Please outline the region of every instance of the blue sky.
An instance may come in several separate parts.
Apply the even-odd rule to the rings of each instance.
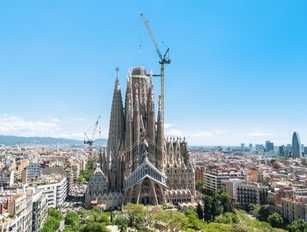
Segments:
[[[292,1],[288,0],[240,0],[166,1],[162,0],[130,1],[71,1],[65,0],[43,1],[39,0],[17,1],[12,0],[0,2],[0,97],[1,101],[0,116],[0,134],[39,135],[81,138],[84,130],[94,123],[97,115],[102,114],[103,120],[104,136],[107,132],[112,93],[114,85],[115,67],[119,66],[121,84],[124,89],[128,70],[132,66],[141,65],[158,72],[157,58],[138,13],[143,12],[148,18],[159,42],[164,41],[171,49],[172,64],[167,67],[166,88],[167,134],[186,136],[191,144],[219,145],[246,142],[260,143],[267,139],[271,139],[278,144],[290,142],[291,134],[294,130],[298,131],[303,142],[307,140],[306,101],[307,75],[307,47],[306,16],[307,2],[303,0]],[[156,80],[156,94],[159,89]]]

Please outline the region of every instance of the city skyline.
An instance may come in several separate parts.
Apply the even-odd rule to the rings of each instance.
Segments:
[[[68,1],[64,3],[37,3],[32,1],[25,3],[1,3],[4,14],[0,15],[1,22],[7,22],[0,33],[0,96],[3,100],[0,115],[0,134],[31,136],[50,136],[82,139],[84,131],[93,124],[99,114],[102,114],[103,137],[107,137],[108,120],[110,113],[113,85],[115,78],[115,67],[120,66],[120,82],[124,90],[129,69],[136,65],[142,65],[155,72],[159,71],[158,60],[139,16],[139,12],[144,12],[148,17],[159,41],[164,41],[171,49],[172,64],[166,68],[166,126],[167,134],[175,136],[186,136],[191,145],[237,145],[241,143],[262,143],[266,140],[271,140],[276,144],[290,144],[292,133],[296,130],[300,135],[303,143],[307,133],[304,116],[306,112],[304,108],[304,87],[307,83],[306,77],[306,33],[302,31],[306,17],[304,10],[307,4],[303,1],[280,1],[277,8],[274,1],[258,1],[250,4],[240,0],[235,3],[207,1],[195,8],[195,4],[176,1],[178,8],[172,9],[174,2],[152,1],[145,3],[120,3],[101,3],[95,0],[91,4]],[[159,89],[155,89],[155,95],[159,94]],[[29,12],[23,9],[28,6]]]

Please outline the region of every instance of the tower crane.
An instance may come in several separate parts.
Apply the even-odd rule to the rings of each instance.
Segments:
[[[156,40],[153,32],[149,24],[149,22],[147,18],[145,17],[143,13],[141,13],[140,16],[142,17],[145,27],[154,46],[159,58],[160,70],[160,74],[158,75],[152,75],[155,76],[160,76],[160,90],[161,92],[160,97],[161,111],[161,115],[160,115],[162,123],[162,130],[164,134],[164,88],[165,69],[165,65],[171,63],[171,59],[169,57],[169,53],[170,49],[168,47],[164,53],[163,54],[160,50],[159,45]]]
[[[84,144],[90,146],[88,147],[92,147],[96,139],[97,133],[98,132],[99,137],[101,134],[101,126],[100,128],[101,115],[99,115],[94,125],[94,127],[92,133],[90,137],[88,136],[87,132],[84,132]]]

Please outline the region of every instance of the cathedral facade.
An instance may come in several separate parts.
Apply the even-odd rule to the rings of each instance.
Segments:
[[[120,202],[115,200],[120,198],[123,204],[130,202],[134,203],[151,204],[158,204],[171,203],[175,204],[193,201],[195,194],[195,174],[194,169],[189,159],[189,154],[186,139],[176,138],[165,138],[164,131],[164,111],[161,100],[164,98],[159,97],[158,105],[156,110],[151,76],[143,67],[135,67],[129,74],[124,101],[123,100],[118,78],[116,78],[111,111],[108,142],[106,150],[100,153],[98,169],[94,173],[89,183],[97,183],[97,179],[102,181],[101,185],[106,186],[102,189],[89,184],[86,196],[86,205],[90,206],[91,202],[98,202],[102,204],[109,205],[104,199],[109,199],[113,202]]]

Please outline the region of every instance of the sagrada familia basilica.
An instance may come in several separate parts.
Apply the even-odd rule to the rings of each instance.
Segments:
[[[85,196],[85,203],[88,208],[97,204],[103,205],[105,209],[115,208],[129,202],[155,205],[167,203],[177,204],[191,202],[195,199],[195,174],[194,169],[189,159],[189,154],[186,139],[178,138],[166,138],[164,128],[164,93],[162,92],[159,97],[157,114],[154,98],[152,77],[143,67],[135,67],[129,72],[124,102],[123,100],[118,77],[116,78],[111,111],[108,142],[107,147],[103,152],[100,152],[99,159],[96,169],[90,178]]]

